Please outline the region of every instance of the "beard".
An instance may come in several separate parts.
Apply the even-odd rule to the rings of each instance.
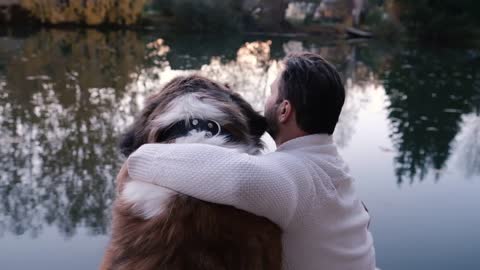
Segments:
[[[278,106],[278,104],[273,104],[275,105],[265,108],[265,116],[267,124],[267,130],[266,130],[274,140],[276,140],[279,132],[279,124],[276,113]]]

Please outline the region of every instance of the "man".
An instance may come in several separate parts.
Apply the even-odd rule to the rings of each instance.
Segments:
[[[300,270],[321,269],[335,270],[340,269],[375,270],[375,255],[372,238],[368,228],[370,217],[355,193],[351,177],[347,171],[347,167],[339,155],[331,137],[337,123],[345,98],[345,91],[339,75],[333,66],[318,55],[310,53],[290,54],[284,62],[283,70],[271,86],[271,95],[266,102],[265,113],[269,126],[269,131],[279,148],[275,152],[258,156],[238,153],[230,149],[201,144],[146,144],[128,159],[128,171],[132,180],[150,182],[202,200],[229,205],[270,219],[283,229],[284,269],[296,269]]]

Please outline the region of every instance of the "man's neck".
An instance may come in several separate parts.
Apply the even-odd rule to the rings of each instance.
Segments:
[[[289,130],[284,132],[279,132],[278,136],[275,139],[276,146],[278,147],[282,144],[293,139],[304,136],[309,135],[309,134],[300,129],[296,128],[296,129]]]

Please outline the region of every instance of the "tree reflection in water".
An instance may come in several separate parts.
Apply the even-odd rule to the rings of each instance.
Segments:
[[[459,167],[463,168],[465,172],[466,177],[469,178],[473,177],[475,175],[480,175],[480,111],[475,114],[466,115],[463,119],[463,123],[462,128],[457,138],[457,142],[459,150],[457,155],[459,156],[457,160]]]
[[[118,130],[126,125],[126,116],[136,109],[131,92],[127,86],[135,75],[142,69],[145,47],[134,32],[101,33],[93,30],[81,32],[52,31],[40,32],[24,41],[22,48],[11,56],[3,73],[0,94],[0,127],[1,131],[0,166],[0,197],[1,229],[19,234],[29,231],[33,235],[37,235],[44,225],[56,225],[65,236],[73,235],[78,225],[90,228],[92,233],[105,233],[108,225],[109,209],[114,193],[112,180],[117,170],[118,154],[115,143]]]
[[[391,137],[397,149],[397,155],[395,159],[396,175],[400,184],[406,176],[412,180],[417,177],[421,180],[425,178],[429,169],[433,169],[438,179],[451,153],[451,144],[460,128],[462,115],[472,112],[477,105],[474,97],[478,91],[476,81],[480,75],[478,72],[479,66],[468,59],[468,54],[446,50],[441,52],[428,50],[421,51],[413,50],[406,50],[393,58],[390,69],[386,74],[384,85],[391,104],[388,107],[392,133]]]
[[[398,151],[396,162],[397,175],[401,180],[404,176],[425,175],[428,168],[441,169],[450,153],[450,143],[459,128],[461,115],[473,111],[473,87],[469,85],[474,79],[473,67],[458,64],[454,65],[438,63],[431,69],[435,56],[406,51],[405,55],[393,55],[374,47],[342,43],[320,45],[317,41],[261,38],[222,37],[221,43],[218,38],[180,37],[160,37],[127,31],[101,32],[93,30],[75,31],[50,30],[39,32],[4,51],[0,51],[0,156],[0,232],[38,235],[44,226],[56,226],[66,237],[74,235],[78,227],[86,227],[94,234],[106,234],[110,216],[110,207],[114,194],[114,178],[121,161],[116,145],[116,137],[132,120],[133,115],[138,112],[146,95],[176,75],[197,72],[229,85],[244,96],[256,109],[261,110],[271,82],[278,72],[280,59],[289,52],[304,50],[320,53],[335,64],[342,74],[348,89],[347,101],[336,132],[336,140],[341,147],[348,145],[362,104],[360,96],[368,89],[381,89],[380,74],[385,74],[385,88],[390,100],[389,117],[393,127],[392,136]],[[479,130],[474,127],[464,132],[474,139]],[[478,157],[478,151],[469,153],[467,158]],[[468,168],[476,168],[474,163]]]

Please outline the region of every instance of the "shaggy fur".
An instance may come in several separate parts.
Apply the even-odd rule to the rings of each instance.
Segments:
[[[113,211],[112,237],[104,257],[101,269],[107,270],[124,270],[128,269],[145,270],[161,269],[170,270],[188,270],[192,269],[211,270],[227,269],[232,270],[281,270],[281,231],[278,226],[266,219],[232,207],[210,203],[175,193],[147,183],[128,182],[128,173],[125,164],[117,177],[118,196]],[[197,76],[176,78],[165,86],[162,90],[148,99],[145,108],[121,142],[121,152],[127,156],[143,144],[157,142],[166,143],[199,142],[231,147],[253,154],[258,153],[262,146],[260,138],[266,129],[265,119],[253,110],[251,106],[237,94],[224,87],[205,78]],[[166,141],[158,141],[173,124],[179,121],[188,121],[193,118],[214,120],[227,130],[230,136],[217,136],[209,138],[202,131],[194,131],[180,138],[166,138]],[[134,196],[141,196],[145,200],[137,200]]]

